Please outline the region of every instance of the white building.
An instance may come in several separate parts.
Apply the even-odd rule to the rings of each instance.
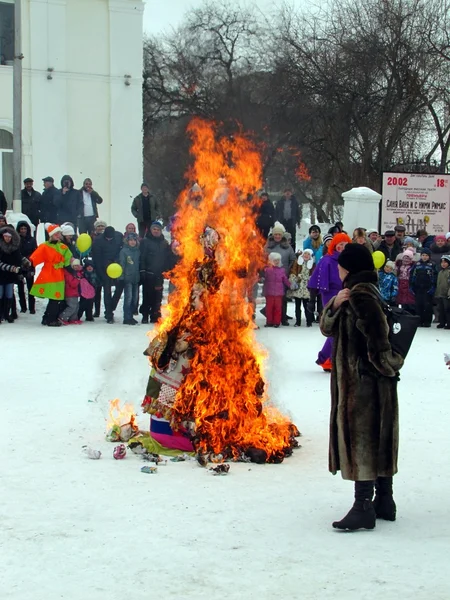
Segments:
[[[52,175],[58,188],[62,176],[67,173],[73,177],[76,187],[81,187],[84,178],[89,177],[105,202],[99,208],[101,218],[120,229],[131,220],[130,207],[132,199],[140,190],[142,174],[142,74],[143,0],[22,0],[23,104],[23,145],[22,178],[31,177],[35,180],[35,188],[41,190],[43,177]],[[14,0],[0,0],[0,188],[5,192],[10,206],[12,199],[13,65]]]

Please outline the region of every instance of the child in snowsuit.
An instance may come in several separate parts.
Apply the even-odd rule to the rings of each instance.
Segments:
[[[410,277],[414,262],[414,252],[412,249],[408,249],[397,259],[396,263],[398,275],[398,287],[397,304],[401,305],[406,310],[414,314],[415,312],[415,304],[416,302],[415,297],[410,288]]]
[[[94,321],[93,313],[94,301],[98,284],[98,280],[95,271],[93,260],[90,256],[83,259],[83,276],[80,281],[80,297],[78,311],[78,320],[80,321],[85,312],[86,318],[85,320],[90,322]]]
[[[300,252],[296,262],[292,265],[289,278],[291,289],[287,292],[287,296],[295,299],[295,310],[296,320],[295,327],[301,326],[301,307],[303,304],[306,319],[307,327],[311,327],[314,319],[314,315],[309,308],[310,300],[310,293],[308,287],[309,278],[314,270],[315,264],[313,251],[307,248]]]
[[[283,300],[285,293],[285,288],[290,288],[290,283],[287,277],[284,269],[281,265],[281,255],[276,252],[271,252],[268,257],[269,265],[265,268],[264,273],[265,280],[264,287],[264,293],[266,300],[266,316],[267,322],[265,327],[279,327],[281,323],[282,315]]]
[[[80,281],[83,276],[81,263],[79,259],[72,258],[70,267],[68,267],[64,270],[65,286],[65,300],[66,306],[59,316],[60,321],[62,325],[77,324],[83,323],[78,318],[79,301],[80,291]]]
[[[437,328],[440,329],[444,328],[446,329],[450,329],[450,264],[450,255],[443,255],[441,259],[441,269],[438,274],[437,281],[435,298],[437,301],[439,321]]]
[[[124,284],[123,324],[130,325],[135,325],[139,322],[133,318],[134,309],[137,304],[140,278],[140,254],[138,234],[131,232],[124,236],[124,245],[119,254],[119,262],[123,271],[121,278]]]
[[[411,289],[415,295],[416,305],[416,313],[420,318],[420,326],[430,328],[433,316],[433,299],[436,285],[437,275],[435,266],[431,261],[431,251],[425,247],[421,251],[421,258],[419,262],[415,264],[411,270],[410,277],[410,285]]]
[[[391,261],[387,261],[383,269],[379,271],[379,287],[381,296],[390,306],[397,306],[398,280],[395,271],[395,264]]]

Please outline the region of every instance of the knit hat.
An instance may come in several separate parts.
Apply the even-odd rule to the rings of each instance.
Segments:
[[[362,271],[374,271],[374,265],[371,253],[364,245],[348,243],[338,257],[338,264],[352,274],[358,273]]]
[[[64,223],[61,227],[61,231],[63,235],[63,236],[74,235],[75,235],[75,233],[74,229],[71,225],[65,224]]]
[[[376,229],[368,229],[366,232],[367,236],[371,235],[373,233],[377,233],[378,235],[378,230]]]
[[[445,237],[446,237],[447,241],[450,237],[450,232],[448,232]]]
[[[450,267],[450,256],[448,255],[442,255],[441,260],[441,261],[445,260],[449,265]]]
[[[332,240],[333,238],[333,236],[332,235],[327,233],[323,237],[323,244],[324,244]]]
[[[387,261],[384,266],[385,267],[391,268],[393,271],[395,268],[395,263],[392,261]]]
[[[114,227],[110,226],[107,226],[104,231],[104,237],[110,239],[114,238],[115,234],[115,230]]]
[[[77,266],[81,266],[81,264],[80,260],[76,258],[72,258],[71,261],[71,265],[72,267]]]
[[[137,243],[139,240],[138,236],[136,233],[130,232],[124,236],[124,240],[128,242],[128,241],[133,240],[135,240]]]
[[[94,228],[101,226],[106,228],[107,227],[107,223],[105,221],[101,220],[96,220],[94,223]]]
[[[318,231],[319,235],[321,232],[321,228],[317,225],[312,225],[309,229],[309,233],[310,235],[312,231]]]
[[[93,257],[85,257],[83,260],[83,264],[84,268],[91,267],[95,268],[94,267],[94,262],[92,258]]]
[[[439,234],[435,236],[434,240],[435,242],[439,239],[446,241],[447,241],[447,239],[445,235],[443,234]]]
[[[427,248],[421,248],[419,252],[420,252],[421,256],[423,254],[429,255],[427,256],[431,257],[431,250]]]
[[[338,245],[343,242],[350,244],[352,241],[348,235],[344,233],[336,233],[338,234],[334,235],[331,243],[328,249],[328,253],[332,255],[335,250],[337,245]]]
[[[161,229],[161,231],[163,227],[161,222],[157,220],[156,220],[151,223],[151,227],[157,227]]]
[[[55,224],[50,224],[47,229],[47,230],[49,237],[51,237],[57,233],[61,233],[62,231],[59,225]]]
[[[313,251],[311,249],[307,248],[306,250],[305,248],[302,252],[303,256],[306,252],[307,253],[311,256],[313,255]]]
[[[412,249],[408,249],[403,252],[403,258],[405,257],[409,257],[412,261],[414,257],[414,253]]]
[[[268,257],[268,259],[269,263],[273,265],[275,261],[281,261],[282,258],[280,254],[276,252],[271,252]]]
[[[286,232],[286,230],[284,226],[278,221],[276,221],[272,228],[272,235],[277,234],[279,234],[284,235]]]
[[[7,236],[8,238],[8,236],[12,238],[12,234],[13,235],[11,231],[7,229],[5,229],[1,231],[1,235],[3,236]]]
[[[403,241],[403,242],[404,245],[408,244],[412,244],[415,246],[417,245],[417,241],[413,238],[410,236],[406,236]]]

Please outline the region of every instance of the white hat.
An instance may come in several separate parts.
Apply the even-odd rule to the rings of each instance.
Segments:
[[[280,234],[284,235],[286,232],[286,230],[284,226],[278,221],[276,221],[272,228],[272,234]]]
[[[75,234],[74,228],[70,225],[65,224],[61,226],[61,231],[64,236],[72,235],[76,235]]]
[[[269,263],[273,264],[276,261],[280,261],[281,263],[282,258],[280,254],[276,252],[271,252],[268,257],[268,259]]]
[[[450,232],[448,232],[445,236],[447,240],[450,238]]]
[[[378,235],[378,230],[376,229],[369,229],[366,231],[366,235],[368,236],[373,233],[377,233]]]

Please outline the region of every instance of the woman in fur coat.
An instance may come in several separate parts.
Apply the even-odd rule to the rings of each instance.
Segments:
[[[334,474],[340,471],[343,478],[355,482],[355,503],[343,520],[332,523],[334,528],[350,530],[375,528],[376,517],[392,521],[396,519],[396,508],[392,493],[392,479],[397,471],[398,437],[398,410],[397,387],[398,372],[403,364],[403,358],[392,350],[388,339],[389,329],[376,286],[377,278],[370,252],[363,246],[356,244],[348,244],[338,258],[339,272],[344,287],[324,308],[321,323],[322,334],[334,339],[331,382],[331,406],[330,425],[329,470]]]

